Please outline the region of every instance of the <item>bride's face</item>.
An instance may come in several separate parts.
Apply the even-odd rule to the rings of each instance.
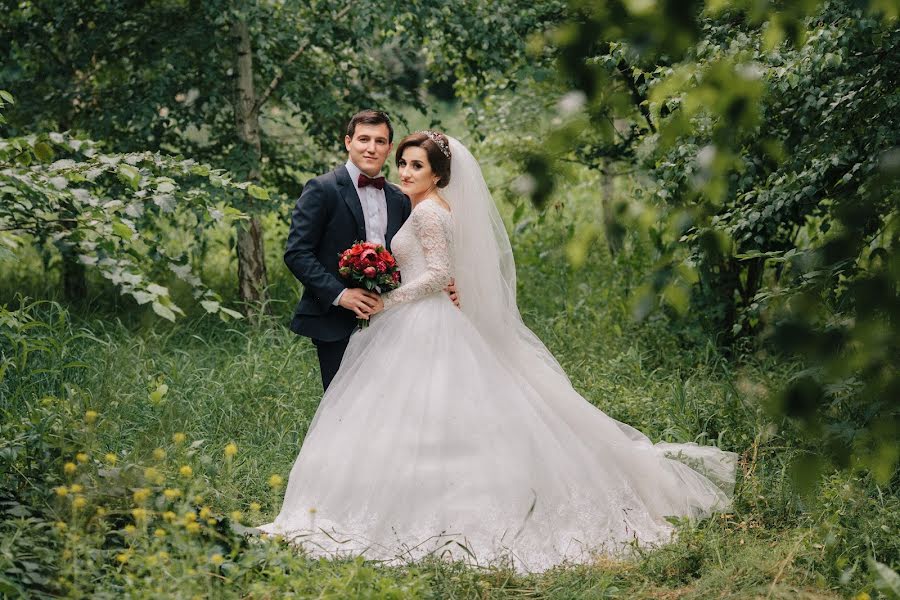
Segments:
[[[435,189],[439,177],[433,171],[425,150],[417,146],[408,146],[403,149],[403,153],[398,163],[401,190],[414,201],[423,199]]]

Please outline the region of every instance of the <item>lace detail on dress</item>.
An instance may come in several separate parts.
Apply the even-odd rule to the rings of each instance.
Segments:
[[[448,285],[451,278],[452,217],[448,211],[440,207],[435,200],[426,199],[416,206],[407,222],[395,236],[392,242],[392,249],[399,266],[404,281],[398,289],[382,294],[385,310],[400,303],[413,301],[442,291]]]

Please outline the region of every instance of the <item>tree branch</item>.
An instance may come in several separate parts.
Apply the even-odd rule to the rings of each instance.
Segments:
[[[258,98],[252,109],[254,113],[259,111],[262,106],[274,92],[280,84],[284,77],[285,69],[291,65],[306,49],[309,44],[309,38],[302,41],[298,47],[279,68],[277,73],[263,92]],[[332,18],[336,21],[346,16],[353,4],[348,4]]]
[[[47,224],[58,223],[78,223],[78,219],[70,219],[63,218],[59,219],[37,221],[30,223],[21,223],[17,221],[13,221],[9,226],[0,227],[0,232],[15,231],[37,231],[39,227]]]
[[[656,128],[652,121],[650,111],[643,103],[645,99],[640,92],[630,70],[629,66],[625,60],[620,60],[617,65],[617,69],[628,87],[634,102],[645,119],[651,132],[656,133]]]

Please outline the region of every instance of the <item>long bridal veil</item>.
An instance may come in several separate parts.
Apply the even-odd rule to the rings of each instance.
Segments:
[[[718,501],[708,508],[721,509],[728,505],[734,486],[737,455],[713,447],[687,443],[660,443],[653,445],[647,437],[638,431],[605,415],[575,392],[567,376],[549,350],[523,322],[516,301],[516,271],[510,240],[477,161],[459,140],[449,137],[451,156],[451,181],[442,193],[452,210],[454,219],[454,244],[453,269],[462,310],[509,369],[522,381],[536,391],[570,427],[569,433],[587,444],[598,437],[616,445],[647,450],[685,463],[714,483],[722,491]],[[690,488],[697,485],[691,478],[684,483]]]

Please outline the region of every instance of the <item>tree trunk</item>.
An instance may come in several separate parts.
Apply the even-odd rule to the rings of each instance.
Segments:
[[[236,46],[235,91],[234,109],[236,133],[243,150],[245,165],[244,174],[250,182],[258,181],[260,177],[261,146],[258,110],[255,108],[256,96],[253,78],[252,50],[249,31],[246,21],[238,19],[232,28]],[[264,251],[262,224],[250,206],[251,218],[249,222],[238,222],[237,229],[238,286],[240,297],[247,305],[249,316],[268,311],[267,274]],[[247,198],[252,203],[254,199]]]
[[[617,255],[622,247],[624,234],[624,230],[615,213],[615,209],[613,201],[614,191],[613,178],[608,168],[603,168],[601,172],[602,178],[602,189],[601,200],[603,212],[603,220],[605,237],[611,257]]]
[[[240,297],[248,304],[248,310],[251,316],[261,312],[268,313],[267,274],[264,256],[263,235],[263,229],[258,216],[252,215],[250,221],[240,221],[237,225],[237,238],[236,245],[238,260],[238,280]]]
[[[62,268],[63,290],[65,300],[70,303],[77,303],[81,302],[85,299],[87,294],[86,273],[85,267],[73,253],[64,251],[62,254]]]

